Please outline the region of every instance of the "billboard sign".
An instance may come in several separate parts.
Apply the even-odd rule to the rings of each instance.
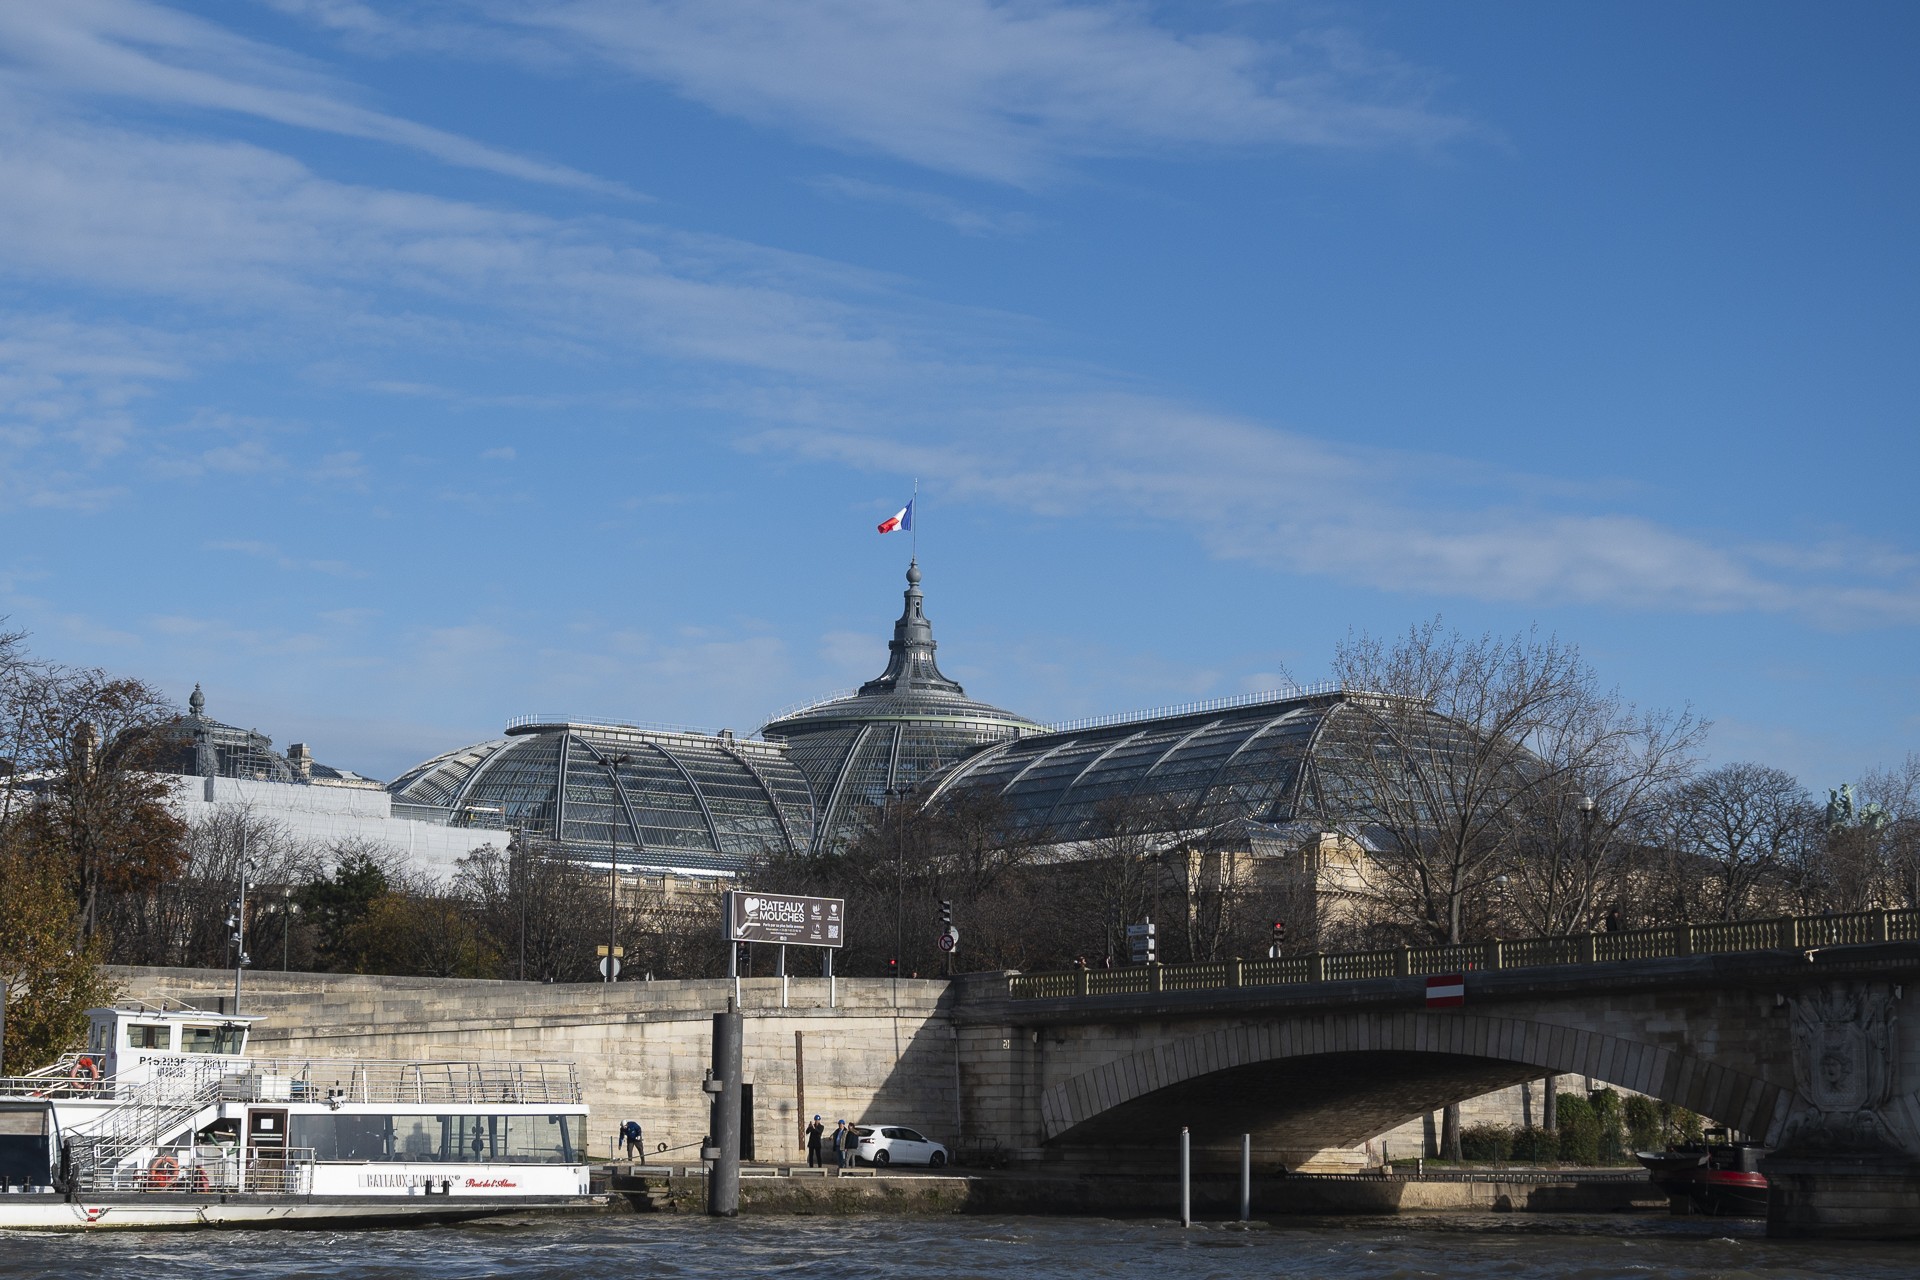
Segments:
[[[740,890],[726,892],[724,910],[729,941],[838,948],[844,946],[845,904],[842,899],[766,893]]]

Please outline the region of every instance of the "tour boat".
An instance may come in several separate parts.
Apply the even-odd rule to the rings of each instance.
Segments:
[[[593,1205],[584,1148],[587,1111],[573,1064],[546,1062],[373,1061],[350,1058],[264,1059],[247,1056],[247,1042],[255,1017],[138,1002],[91,1010],[88,1047],[28,1076],[0,1079],[0,1229],[69,1230],[208,1226],[341,1225],[448,1220]]]
[[[1636,1156],[1649,1171],[1651,1181],[1668,1195],[1672,1211],[1731,1217],[1766,1217],[1770,1189],[1766,1177],[1758,1171],[1758,1163],[1768,1149],[1752,1143],[1713,1140],[1711,1132],[1708,1141],[1680,1144],[1661,1151],[1636,1151]]]

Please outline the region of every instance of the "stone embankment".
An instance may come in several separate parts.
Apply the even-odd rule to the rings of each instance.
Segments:
[[[1177,1216],[1178,1186],[1170,1180],[1133,1177],[1071,1177],[993,1171],[933,1173],[816,1170],[789,1166],[766,1166],[742,1171],[741,1212],[762,1215],[929,1214],[969,1213],[1165,1217]],[[1433,1178],[1308,1175],[1254,1182],[1251,1212],[1260,1219],[1305,1215],[1390,1215],[1400,1213],[1481,1212],[1604,1213],[1667,1210],[1667,1200],[1638,1172],[1513,1171]],[[644,1212],[704,1212],[706,1179],[700,1166],[611,1166],[606,1167],[615,1208]],[[1197,1218],[1225,1220],[1237,1216],[1238,1183],[1230,1179],[1199,1179],[1193,1184],[1193,1207]]]

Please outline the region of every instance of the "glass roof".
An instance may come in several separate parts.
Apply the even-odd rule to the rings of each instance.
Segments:
[[[1024,737],[987,747],[951,768],[937,783],[931,799],[983,790],[1000,798],[1015,822],[1060,843],[1092,838],[1103,815],[1114,804],[1136,805],[1155,829],[1209,827],[1236,819],[1279,824],[1323,812],[1314,758],[1324,739],[1323,728],[1353,695],[1334,693],[1277,697],[1264,703]]]
[[[507,737],[450,752],[413,768],[388,787],[396,803],[438,808],[450,824],[522,830],[557,841],[573,856],[630,866],[712,871],[737,871],[768,851],[800,852],[810,847],[813,834],[813,798],[805,778],[775,745],[727,736],[645,730],[608,724],[536,723],[516,726]]]

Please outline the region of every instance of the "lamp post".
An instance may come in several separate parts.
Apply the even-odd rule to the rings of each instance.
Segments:
[[[299,902],[293,900],[293,888],[287,885],[283,890],[283,973],[290,970],[290,934],[292,921],[300,912],[301,908]]]
[[[235,972],[233,1013],[238,1014],[241,1008],[243,970],[251,961],[246,949],[246,905],[248,874],[252,866],[244,853],[244,833],[242,834],[242,856],[240,860],[237,892],[228,921],[231,945],[234,953]]]
[[[623,754],[616,756],[602,756],[601,760],[608,773],[611,794],[609,880],[609,938],[603,979],[606,984],[616,981],[618,965],[616,955],[617,943],[618,823],[623,807],[620,802],[621,792],[617,777],[617,767],[631,761],[631,756]]]

